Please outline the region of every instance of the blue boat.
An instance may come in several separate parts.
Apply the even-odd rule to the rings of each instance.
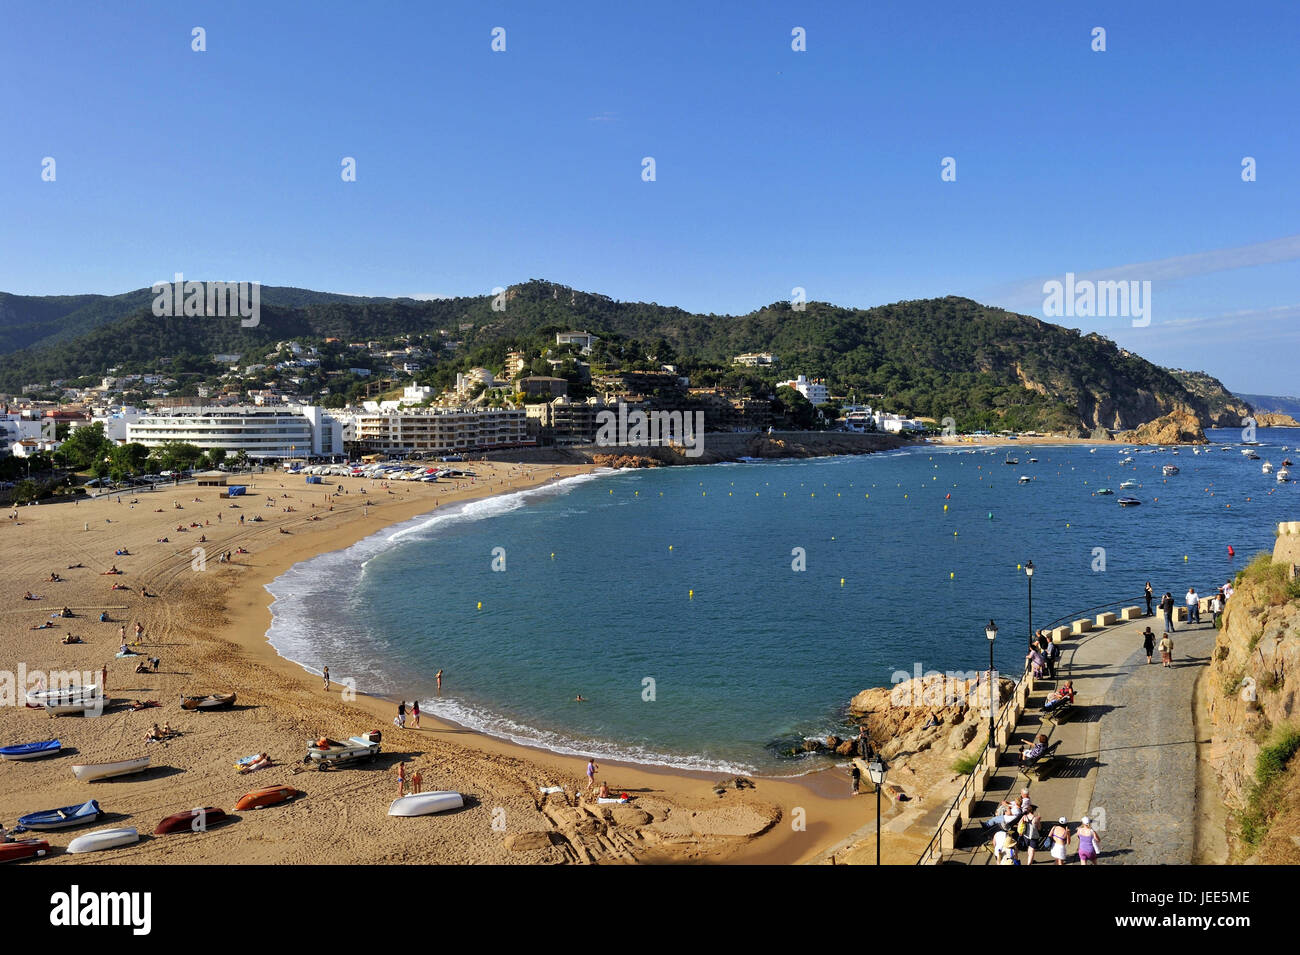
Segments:
[[[45,741],[28,743],[0,748],[0,757],[10,760],[24,760],[38,758],[58,753],[61,749],[61,742],[57,739]]]
[[[90,800],[84,804],[42,811],[19,817],[18,826],[25,830],[49,830],[74,827],[94,822],[104,813],[96,800]]]

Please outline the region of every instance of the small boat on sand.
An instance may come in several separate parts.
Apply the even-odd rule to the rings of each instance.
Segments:
[[[244,811],[263,808],[292,800],[305,794],[291,787],[283,786],[272,786],[247,793],[239,799],[235,806],[236,811]]]
[[[340,763],[363,759],[372,759],[379,754],[381,747],[381,735],[377,731],[360,736],[350,737],[345,743],[326,738],[308,741],[304,763],[314,762],[319,770],[324,770],[328,767]]]
[[[0,844],[0,863],[18,861],[25,859],[44,856],[49,849],[49,841],[38,839],[29,839]]]
[[[150,761],[149,755],[135,758],[102,763],[72,765],[72,771],[78,780],[91,781],[111,778],[140,772],[148,768]]]
[[[61,742],[57,739],[45,741],[13,745],[0,748],[0,757],[9,760],[29,760],[56,754],[61,751]]]
[[[71,841],[67,848],[67,852],[75,854],[106,850],[132,844],[139,841],[139,835],[137,829],[130,827],[98,830],[76,838]]]
[[[236,699],[236,693],[227,694],[211,694],[204,696],[181,696],[181,707],[186,710],[211,710],[231,707]]]
[[[202,832],[231,820],[224,810],[214,807],[203,807],[189,810],[171,815],[163,819],[154,830],[154,835],[194,832]]]
[[[388,812],[389,816],[411,817],[438,813],[463,807],[464,801],[460,793],[452,791],[434,791],[400,797],[391,803]]]
[[[26,696],[26,702],[29,707],[46,709],[50,714],[61,715],[80,713],[87,715],[97,715],[104,710],[104,698],[98,686],[93,684],[88,686],[71,686],[29,691]]]
[[[75,827],[91,823],[99,819],[103,812],[96,800],[90,800],[82,804],[32,813],[18,817],[18,826],[25,830],[44,831]]]

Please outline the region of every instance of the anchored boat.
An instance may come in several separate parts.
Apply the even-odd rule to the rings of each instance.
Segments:
[[[1121,507],[1126,507],[1139,506],[1142,502],[1136,498],[1128,497],[1121,497],[1118,502]]]

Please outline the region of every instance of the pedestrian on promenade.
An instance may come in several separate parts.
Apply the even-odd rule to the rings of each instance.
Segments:
[[[1041,821],[1037,812],[1037,807],[1031,804],[1021,817],[1018,827],[1021,838],[1021,844],[1026,853],[1026,865],[1033,865],[1034,857],[1040,838],[1040,829]]]
[[[1046,674],[1048,679],[1056,679],[1056,666],[1060,651],[1055,642],[1048,639],[1046,649],[1044,655],[1046,662]]]
[[[1066,817],[1060,817],[1057,825],[1053,827],[1049,833],[1049,837],[1051,841],[1051,855],[1057,865],[1064,865],[1067,858],[1067,849],[1071,836],[1067,826],[1067,821]]]
[[[1152,607],[1153,593],[1153,589],[1149,580],[1145,586],[1146,616],[1152,616],[1154,615]]]
[[[1096,831],[1091,826],[1091,821],[1088,816],[1084,816],[1081,821],[1081,825],[1075,834],[1079,842],[1078,851],[1080,865],[1095,865],[1100,846]]]
[[[1172,661],[1173,641],[1167,632],[1162,637],[1159,645],[1162,658],[1162,666],[1170,669]]]
[[[1170,633],[1175,632],[1174,622],[1173,620],[1175,603],[1171,593],[1166,591],[1161,601],[1161,608],[1164,615],[1164,633]]]
[[[1200,623],[1199,596],[1193,587],[1189,587],[1185,600],[1188,607],[1188,619],[1189,623]]]
[[[1148,625],[1142,634],[1143,640],[1143,647],[1147,660],[1147,665],[1153,662],[1152,658],[1155,639],[1154,633]]]
[[[1220,626],[1222,613],[1224,604],[1222,588],[1220,588],[1211,599],[1210,607],[1212,614],[1212,624],[1216,629]]]

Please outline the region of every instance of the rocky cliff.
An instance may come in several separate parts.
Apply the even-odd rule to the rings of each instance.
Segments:
[[[1227,606],[1203,689],[1209,713],[1212,738],[1210,759],[1229,813],[1228,836],[1233,860],[1275,864],[1300,864],[1300,785],[1300,711],[1300,586],[1295,570],[1300,561],[1300,523],[1291,532],[1279,535],[1273,553],[1259,556],[1238,576],[1237,589]]]
[[[1238,427],[1252,411],[1251,405],[1245,400],[1229,391],[1220,380],[1204,372],[1178,369],[1166,369],[1192,395],[1192,407],[1204,427]]]
[[[1298,421],[1291,415],[1283,413],[1266,412],[1255,415],[1256,426],[1260,428],[1275,427],[1300,427],[1300,421]]]
[[[1140,426],[1136,429],[1120,433],[1116,439],[1122,443],[1144,445],[1204,444],[1208,442],[1197,416],[1185,409],[1177,409],[1172,412]]]

